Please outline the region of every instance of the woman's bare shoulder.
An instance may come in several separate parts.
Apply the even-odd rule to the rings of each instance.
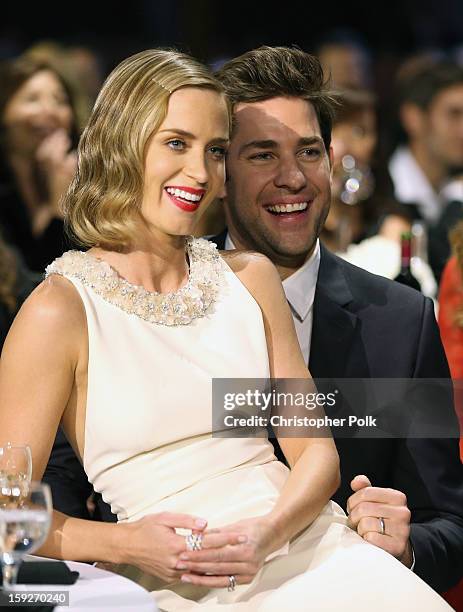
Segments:
[[[59,333],[66,331],[77,330],[86,324],[85,310],[81,299],[77,291],[71,282],[62,276],[54,274],[48,277],[38,285],[25,301],[19,311],[14,323],[15,327],[21,327],[38,326],[42,332],[45,331]]]

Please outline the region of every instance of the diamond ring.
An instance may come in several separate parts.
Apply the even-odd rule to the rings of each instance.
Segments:
[[[191,551],[200,550],[202,549],[202,534],[195,534],[191,533],[185,537],[186,546],[187,550]]]

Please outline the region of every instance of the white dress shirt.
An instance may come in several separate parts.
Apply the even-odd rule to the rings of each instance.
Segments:
[[[394,193],[397,200],[403,204],[412,203],[416,204],[421,215],[431,225],[437,222],[446,204],[452,200],[463,200],[463,180],[452,180],[446,183],[438,193],[434,189],[413,155],[410,149],[404,145],[396,149],[389,162],[389,171],[394,187]]]
[[[299,343],[305,360],[308,365],[309,360],[313,318],[313,304],[320,263],[320,247],[318,239],[315,248],[310,258],[305,262],[303,266],[283,281],[283,286],[287,300],[290,306],[294,322]],[[225,244],[225,250],[236,249],[229,234],[227,233]]]

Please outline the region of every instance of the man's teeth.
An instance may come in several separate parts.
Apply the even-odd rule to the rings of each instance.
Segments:
[[[302,203],[288,204],[276,205],[268,207],[269,211],[277,213],[286,213],[305,210],[309,204],[306,202],[300,202]]]
[[[170,194],[176,197],[179,197],[186,200],[193,202],[198,202],[200,201],[202,197],[201,195],[197,195],[175,188],[167,188],[166,191]]]

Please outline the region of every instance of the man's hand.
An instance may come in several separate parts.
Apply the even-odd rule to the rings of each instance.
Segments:
[[[352,480],[351,487],[354,492],[348,500],[347,505],[350,526],[355,530],[367,541],[387,551],[407,566],[411,568],[413,557],[412,550],[409,538],[411,513],[407,505],[407,500],[405,494],[394,489],[373,487],[367,477],[363,475],[359,475]],[[384,534],[381,533],[381,517],[384,522]]]

